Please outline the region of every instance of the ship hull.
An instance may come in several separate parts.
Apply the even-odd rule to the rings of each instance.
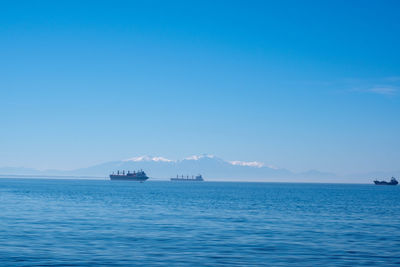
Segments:
[[[188,179],[174,178],[169,179],[172,181],[176,181],[189,182],[200,182],[205,180],[193,179]]]
[[[149,177],[145,176],[147,177],[136,177],[132,176],[118,175],[110,175],[110,180],[114,180],[127,181],[137,181],[141,182],[146,181]]]
[[[397,183],[390,182],[380,181],[374,181],[375,185],[396,185],[399,183],[395,182]]]

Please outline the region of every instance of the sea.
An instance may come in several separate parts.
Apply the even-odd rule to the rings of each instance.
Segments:
[[[320,184],[221,182],[186,182],[148,181],[143,183],[126,181],[55,179],[0,179],[0,266],[161,266],[400,266],[400,186],[376,186],[372,184]]]

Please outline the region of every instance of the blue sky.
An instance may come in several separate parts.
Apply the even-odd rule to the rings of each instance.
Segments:
[[[314,169],[344,173],[380,170],[384,171],[399,170],[400,159],[400,2],[394,1],[232,1],[2,1],[0,5],[0,166],[17,166],[68,169],[145,154],[177,159],[190,155],[203,153],[214,154],[227,160],[259,161],[295,171]]]

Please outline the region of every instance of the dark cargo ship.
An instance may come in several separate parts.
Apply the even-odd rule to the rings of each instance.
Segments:
[[[374,180],[375,185],[397,185],[398,183],[398,181],[393,177],[392,177],[390,182],[382,181],[375,180],[375,182]]]
[[[200,174],[195,177],[192,176],[191,178],[188,176],[184,177],[183,175],[180,177],[179,178],[178,174],[176,178],[172,178],[169,180],[174,181],[204,181],[203,177],[202,179],[202,174],[201,176]]]
[[[119,172],[121,171],[117,171],[117,174],[110,174],[110,179],[113,180],[135,181],[139,181],[141,182],[145,181],[149,178],[145,173],[145,172],[141,170],[136,172],[132,172],[128,171],[125,175],[125,171]]]

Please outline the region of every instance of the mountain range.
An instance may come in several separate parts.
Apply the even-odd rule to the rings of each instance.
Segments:
[[[144,156],[135,157],[123,160],[108,162],[84,168],[63,171],[61,170],[39,170],[27,168],[22,168],[8,167],[0,168],[0,173],[2,177],[14,175],[23,176],[61,176],[91,178],[107,178],[110,173],[120,170],[130,171],[142,169],[154,180],[165,180],[178,175],[190,176],[200,174],[207,180],[212,181],[253,181],[276,182],[326,182],[349,183],[368,183],[374,178],[395,176],[400,174],[400,172],[390,173],[378,172],[372,173],[345,175],[340,176],[333,173],[311,170],[306,172],[296,173],[283,168],[279,168],[255,161],[250,162],[242,161],[227,161],[212,155],[197,155],[178,160],[173,160],[162,157]]]

